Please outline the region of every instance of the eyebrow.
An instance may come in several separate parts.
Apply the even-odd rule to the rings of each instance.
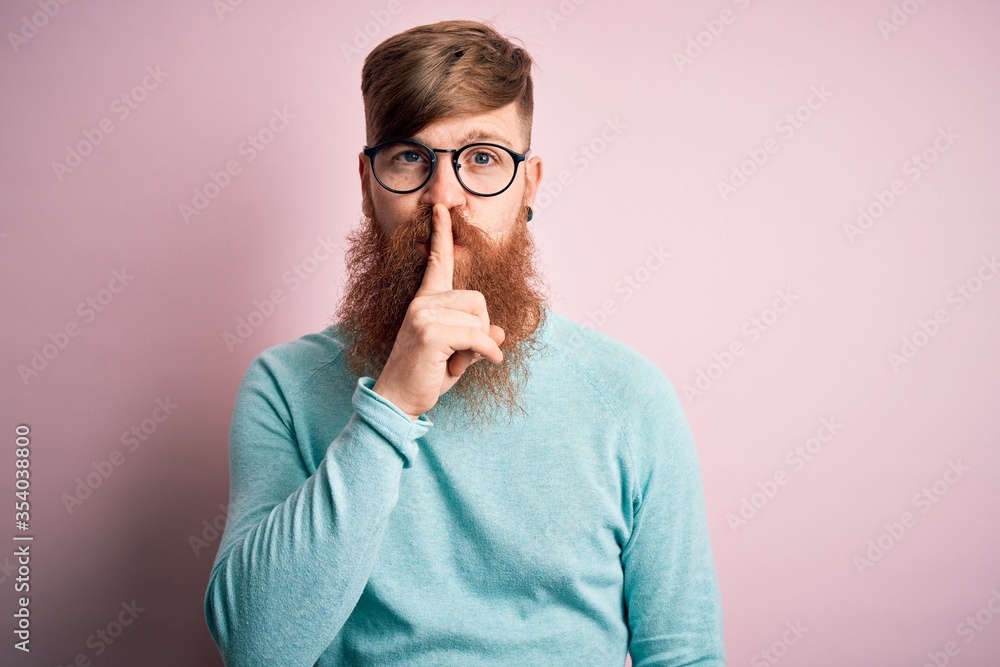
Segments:
[[[462,146],[481,141],[495,141],[503,144],[508,147],[514,145],[507,138],[499,134],[480,128],[473,128],[465,134],[459,139],[459,145]]]
[[[473,142],[486,140],[491,141],[497,141],[509,146],[513,144],[507,138],[499,134],[478,128],[474,128],[468,132],[460,139],[460,143],[465,144]]]

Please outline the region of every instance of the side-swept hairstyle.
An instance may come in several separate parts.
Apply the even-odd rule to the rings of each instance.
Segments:
[[[384,40],[367,57],[363,66],[361,87],[365,110],[367,146],[372,146],[385,141],[412,137],[428,124],[445,117],[488,112],[516,102],[525,144],[511,147],[520,153],[530,147],[533,110],[532,59],[525,49],[515,45],[491,27],[481,22],[466,20],[450,20],[412,28]]]

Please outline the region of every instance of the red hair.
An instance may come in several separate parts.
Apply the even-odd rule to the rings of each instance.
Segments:
[[[491,27],[481,22],[466,20],[450,20],[412,28],[386,39],[367,56],[363,67],[361,88],[364,101],[367,145],[372,146],[388,140],[409,138],[434,121],[451,116],[481,113],[498,109],[516,101],[524,145],[511,147],[520,152],[530,147],[533,108],[532,59],[525,49],[512,43]]]

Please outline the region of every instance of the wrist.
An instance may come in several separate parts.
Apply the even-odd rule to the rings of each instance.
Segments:
[[[379,388],[379,379],[375,383],[372,387],[372,391],[378,394],[407,416],[412,421],[419,419],[419,415],[414,415],[408,410],[400,405],[400,401],[396,398],[393,393],[384,387]]]

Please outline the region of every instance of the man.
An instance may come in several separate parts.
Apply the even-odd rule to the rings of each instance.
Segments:
[[[553,312],[539,291],[527,223],[542,174],[541,159],[529,156],[533,98],[529,56],[488,26],[465,20],[416,27],[386,40],[367,57],[362,74],[368,144],[359,156],[364,222],[351,237],[340,320],[322,331],[265,350],[252,362],[240,386],[230,431],[231,486],[228,520],[206,591],[205,614],[212,635],[229,665],[623,665],[628,651],[635,666],[725,665],[721,604],[707,527],[698,459],[689,427],[672,384],[653,362],[614,339]]]

